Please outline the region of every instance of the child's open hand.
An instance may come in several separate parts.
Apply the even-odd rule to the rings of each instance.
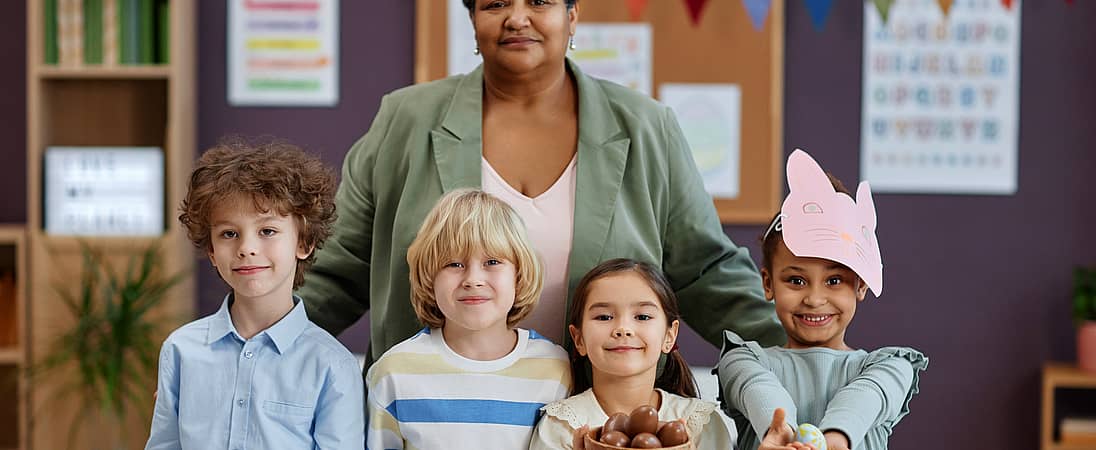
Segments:
[[[849,441],[845,434],[839,431],[826,431],[824,435],[827,445],[828,450],[849,450]]]
[[[790,426],[785,423],[785,411],[781,408],[777,408],[774,412],[772,421],[757,450],[817,450],[814,446],[807,444],[800,443],[795,440],[795,433]]]

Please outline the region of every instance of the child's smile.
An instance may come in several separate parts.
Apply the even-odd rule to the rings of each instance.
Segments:
[[[445,328],[449,336],[462,332],[472,332],[492,329],[507,330],[507,317],[515,301],[516,266],[506,259],[487,256],[483,251],[476,251],[467,256],[450,260],[437,273],[434,280],[434,292],[438,307],[445,316]]]
[[[659,299],[640,275],[629,271],[599,279],[591,284],[580,329],[572,325],[570,329],[579,353],[589,357],[595,371],[619,377],[647,374],[653,377],[660,355],[670,351],[676,338],[677,321],[668,327],[666,315],[661,306]]]
[[[840,350],[849,349],[844,340],[845,333],[855,313],[857,303],[865,298],[867,287],[854,272],[845,266],[826,259],[798,257],[791,253],[781,241],[776,247],[772,260],[771,269],[763,269],[762,274],[766,297],[775,300],[777,316],[784,327],[788,337],[788,348],[825,347]]]
[[[251,196],[238,195],[221,202],[211,211],[211,249],[208,256],[222,277],[232,287],[236,300],[272,299],[276,301],[291,301],[297,260],[307,258],[311,252],[300,247],[297,222],[293,217],[280,215],[273,211],[258,211]]]

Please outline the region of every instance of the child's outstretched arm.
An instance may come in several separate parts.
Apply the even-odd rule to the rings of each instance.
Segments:
[[[365,429],[363,405],[364,397],[363,384],[357,359],[352,356],[332,364],[327,378],[322,389],[316,408],[313,436],[318,449],[333,449],[360,450],[364,448]]]
[[[860,448],[865,436],[871,429],[879,426],[892,427],[908,412],[908,402],[916,390],[917,372],[925,368],[927,361],[919,352],[907,349],[881,349],[872,354],[861,373],[836,392],[833,398],[828,404],[824,417],[818,425],[829,436],[831,431],[839,431],[847,437],[850,450]]]
[[[169,340],[163,344],[160,353],[155,407],[149,439],[146,444],[145,450],[166,450],[181,449],[178,409],[179,389],[179,383],[174,345]]]
[[[778,379],[760,359],[763,352],[754,342],[745,343],[737,335],[727,332],[722,355],[717,369],[723,401],[730,409],[741,412],[747,419],[760,440],[764,438],[771,428],[769,425],[777,410],[782,410],[788,414],[779,416],[785,418],[786,428],[794,440],[797,412],[796,406],[791,397]]]

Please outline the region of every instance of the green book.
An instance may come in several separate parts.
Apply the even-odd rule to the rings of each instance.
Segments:
[[[154,0],[138,0],[139,21],[138,28],[138,45],[139,53],[137,62],[140,64],[150,64],[154,63],[155,43],[154,30],[156,19],[154,4]]]
[[[132,54],[129,48],[128,40],[130,35],[129,26],[129,18],[130,14],[129,7],[129,3],[134,0],[117,0],[115,6],[117,14],[116,23],[116,27],[118,35],[118,45],[117,47],[119,64],[132,64]]]
[[[171,20],[169,0],[158,0],[157,5],[157,9],[158,25],[156,34],[157,38],[157,54],[156,62],[162,64],[170,64],[170,45],[171,41],[170,24]]]
[[[58,36],[57,13],[57,0],[45,0],[44,9],[44,64],[58,64],[59,59]]]
[[[102,0],[83,0],[84,38],[84,59],[86,64],[102,64],[103,60],[103,49],[102,45],[103,41],[102,37],[103,33],[103,15]]]

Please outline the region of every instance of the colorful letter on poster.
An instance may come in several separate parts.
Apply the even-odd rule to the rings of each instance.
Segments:
[[[228,61],[229,103],[235,106],[335,106],[338,100],[338,0],[230,0],[228,25],[229,55]]]
[[[1006,9],[999,1],[973,0],[955,2],[948,17],[944,17],[936,1],[897,0],[891,8],[889,22],[884,25],[874,6],[865,1],[864,70],[862,101],[861,177],[870,181],[875,192],[1011,194],[1017,190],[1017,145],[1019,106],[1019,77],[1020,7]]]

